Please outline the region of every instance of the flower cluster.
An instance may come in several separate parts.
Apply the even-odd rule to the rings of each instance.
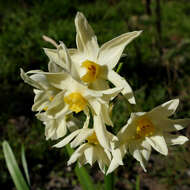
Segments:
[[[43,122],[45,126],[45,133],[46,139],[56,140],[61,139],[54,147],[61,148],[68,144],[73,148],[77,148],[70,158],[67,164],[71,164],[77,161],[81,165],[88,163],[92,165],[97,161],[102,172],[109,174],[120,165],[123,165],[123,158],[127,153],[132,154],[135,159],[140,162],[142,168],[146,171],[145,167],[146,163],[149,159],[152,148],[164,155],[168,155],[168,150],[167,145],[183,144],[188,140],[187,137],[171,133],[182,129],[190,123],[190,119],[182,119],[172,120],[167,118],[174,113],[179,103],[178,99],[171,100],[159,106],[148,112],[142,112],[132,113],[126,125],[121,128],[118,134],[113,134],[107,130],[106,126],[114,126],[110,117],[110,102],[120,93],[127,99],[129,103],[135,104],[135,99],[131,88],[127,81],[114,71],[115,66],[117,65],[124,49],[130,42],[141,34],[141,31],[128,32],[117,37],[99,47],[96,37],[93,30],[82,13],[78,12],[75,19],[76,33],[76,41],[77,49],[67,49],[63,42],[57,43],[48,37],[44,37],[45,40],[50,42],[57,48],[53,49],[44,48],[44,50],[49,59],[48,72],[37,70],[33,70],[26,73],[21,69],[21,76],[24,81],[34,87],[35,98],[32,110],[37,112],[36,117]],[[82,113],[86,116],[82,124],[77,115]],[[113,89],[109,87],[110,82],[114,85]]]

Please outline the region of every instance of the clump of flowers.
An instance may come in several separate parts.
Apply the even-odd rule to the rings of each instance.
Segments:
[[[37,112],[36,117],[44,123],[46,139],[56,140],[60,140],[54,147],[61,148],[68,144],[76,150],[69,159],[68,165],[78,161],[80,167],[88,162],[91,166],[97,161],[102,172],[107,174],[115,170],[119,165],[123,165],[123,159],[126,154],[131,154],[140,164],[146,172],[146,164],[149,160],[152,148],[164,155],[168,155],[168,145],[184,144],[188,139],[187,137],[172,133],[182,129],[186,126],[190,124],[190,119],[181,119],[173,120],[169,118],[175,111],[179,103],[178,99],[171,100],[155,108],[148,112],[140,112],[132,113],[126,125],[122,126],[118,134],[113,134],[107,130],[106,126],[110,126],[114,127],[110,114],[111,101],[120,93],[127,99],[130,104],[135,104],[135,99],[132,89],[127,81],[116,72],[113,69],[117,65],[125,47],[133,40],[141,34],[141,31],[128,32],[117,37],[107,42],[99,48],[96,35],[83,14],[78,12],[75,19],[76,33],[76,41],[77,49],[68,49],[63,42],[58,43],[47,37],[43,38],[54,45],[56,49],[44,49],[45,53],[49,57],[48,72],[37,70],[30,71],[26,73],[21,69],[21,76],[24,81],[34,87],[34,92],[35,96],[32,110]],[[83,112],[86,117],[82,124],[78,119],[77,115]],[[113,89],[109,87],[110,81],[114,85]]]

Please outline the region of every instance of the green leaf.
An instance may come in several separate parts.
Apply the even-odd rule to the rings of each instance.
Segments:
[[[136,188],[134,189],[139,190],[140,190],[140,178],[138,174],[136,177]]]
[[[3,151],[5,158],[6,163],[11,176],[15,185],[17,189],[18,190],[29,190],[29,188],[26,183],[24,178],[19,168],[14,155],[7,141],[4,141],[3,144]]]
[[[105,190],[113,190],[114,188],[114,173],[113,172],[107,175],[105,175],[104,180]]]
[[[25,155],[24,145],[22,143],[21,152],[21,157],[22,163],[26,177],[27,181],[30,187],[30,181],[28,169],[27,163]]]
[[[92,179],[85,168],[83,167],[79,167],[77,163],[77,166],[75,168],[75,173],[77,176],[80,183],[80,184],[84,190],[96,190],[96,189],[93,183]],[[69,155],[70,157],[71,155],[74,151],[69,145],[68,146],[67,144],[66,148]]]

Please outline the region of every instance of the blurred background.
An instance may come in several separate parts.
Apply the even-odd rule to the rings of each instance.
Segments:
[[[52,148],[53,142],[45,140],[44,131],[44,126],[35,118],[35,114],[31,110],[34,95],[31,87],[23,82],[20,77],[20,67],[27,71],[34,69],[40,69],[47,70],[48,59],[43,51],[43,47],[55,48],[42,39],[42,35],[46,35],[57,41],[63,41],[69,48],[76,47],[74,19],[77,11],[83,12],[96,33],[100,45],[125,32],[137,30],[144,30],[140,36],[127,46],[124,52],[128,56],[121,58],[123,66],[120,74],[128,80],[134,90],[139,110],[147,111],[160,104],[173,98],[180,98],[180,104],[174,118],[190,117],[190,20],[190,0],[80,0],[35,0],[31,1],[21,0],[14,1],[8,0],[0,0],[0,116],[0,141],[8,140],[15,153],[17,159],[20,164],[21,143],[25,146],[31,181],[33,190],[71,190],[81,190],[80,186],[73,170],[75,165],[68,167],[66,163],[68,156],[65,150]],[[165,157],[153,151],[147,167],[148,172],[144,173],[139,164],[131,156],[125,159],[125,166],[119,168],[116,172],[115,189],[124,190],[135,190],[136,178],[140,179],[140,187],[144,190],[179,190],[190,190],[190,151],[189,142],[182,146],[170,147],[169,156]],[[125,124],[129,116],[124,100],[120,96],[114,101],[113,118],[116,132],[120,126]],[[2,148],[0,148],[0,187],[6,189],[15,189],[5,164]],[[96,165],[91,169],[87,166],[99,190],[104,177]],[[190,138],[190,127],[181,132]]]

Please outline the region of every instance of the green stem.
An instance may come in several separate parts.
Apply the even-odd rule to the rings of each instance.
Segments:
[[[105,190],[114,190],[114,173],[113,172],[107,175],[105,175],[104,180]]]

